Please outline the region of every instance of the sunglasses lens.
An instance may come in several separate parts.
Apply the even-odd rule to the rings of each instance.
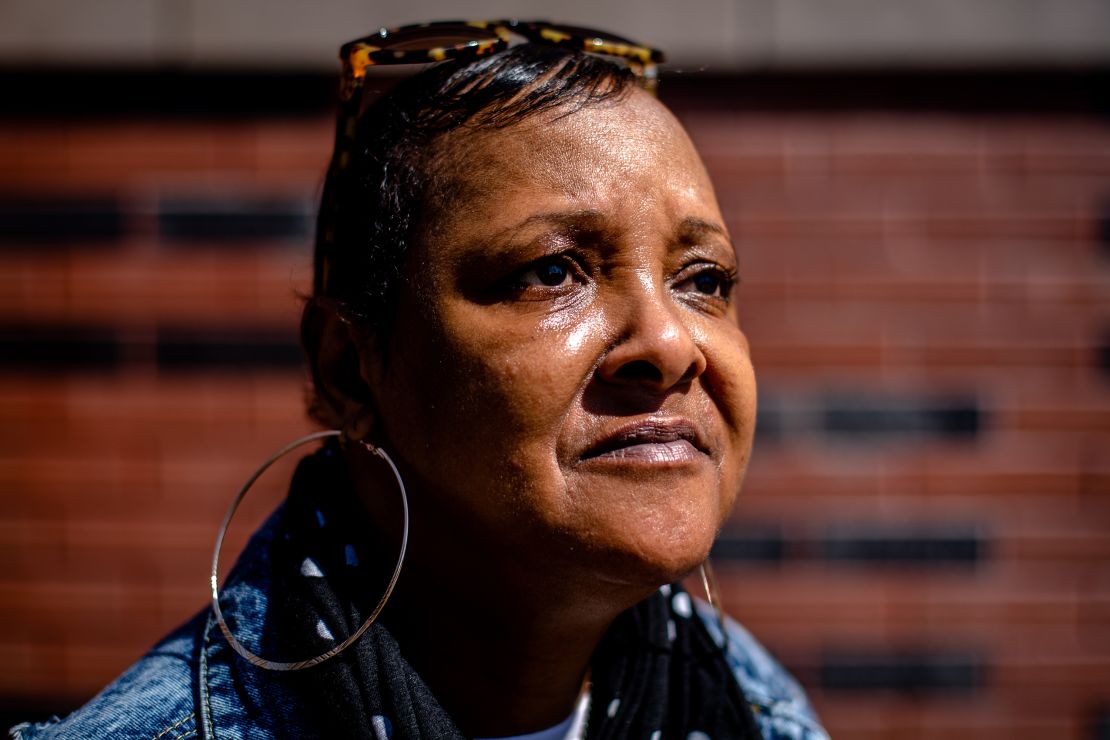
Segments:
[[[452,28],[439,28],[433,27],[402,30],[388,35],[382,39],[380,45],[386,49],[401,51],[412,51],[429,50],[437,48],[456,48],[483,41],[494,41],[498,38],[493,32],[483,29],[463,26]]]

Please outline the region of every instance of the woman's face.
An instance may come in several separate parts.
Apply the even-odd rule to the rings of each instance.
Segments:
[[[684,574],[703,560],[737,493],[748,461],[755,415],[755,380],[731,293],[736,276],[736,258],[705,170],[683,129],[663,106],[639,89],[618,103],[532,119],[503,131],[455,134],[441,145],[449,153],[451,205],[438,213],[411,255],[389,351],[374,385],[381,442],[401,465],[421,516],[437,516],[442,547],[457,552],[488,552],[523,568],[572,569],[611,582],[655,586]]]

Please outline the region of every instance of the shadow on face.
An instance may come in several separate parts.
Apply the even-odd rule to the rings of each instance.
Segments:
[[[463,128],[440,139],[441,185],[454,196],[439,206],[406,260],[405,276],[387,348],[372,337],[354,334],[360,378],[374,410],[376,438],[398,462],[412,493],[414,558],[449,579],[453,570],[486,573],[523,593],[619,584],[646,591],[682,576],[703,560],[740,487],[750,450],[755,410],[754,375],[732,301],[736,257],[704,167],[682,127],[659,102],[636,89],[619,100],[567,112],[557,109],[504,129],[476,132]],[[355,462],[356,479],[373,477],[366,466]],[[363,496],[371,510],[379,497]]]

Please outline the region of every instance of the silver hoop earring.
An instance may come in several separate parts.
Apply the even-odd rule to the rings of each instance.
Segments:
[[[700,565],[700,572],[707,599],[714,610],[722,637],[721,650],[727,651],[729,644],[729,636],[726,627],[725,616],[721,602],[714,572],[708,559]]]
[[[231,521],[245,495],[261,475],[275,462],[289,452],[307,443],[330,437],[344,437],[341,430],[329,430],[308,435],[293,441],[273,454],[257,468],[240,490],[228,510],[217,534],[210,575],[213,613],[220,628],[231,647],[242,657],[257,667],[278,671],[294,671],[317,665],[339,654],[360,638],[377,619],[390,597],[398,579],[404,560],[409,534],[409,510],[406,490],[400,474],[396,466],[384,450],[364,442],[359,441],[365,448],[385,461],[391,469],[400,490],[403,507],[403,532],[399,555],[391,577],[382,597],[370,615],[356,631],[343,641],[322,654],[310,659],[292,662],[272,661],[256,655],[247,649],[235,638],[225,620],[219,604],[218,581],[218,567],[223,541]]]

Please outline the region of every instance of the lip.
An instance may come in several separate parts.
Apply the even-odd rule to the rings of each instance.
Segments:
[[[679,418],[657,419],[653,418],[626,424],[607,433],[589,446],[579,458],[584,462],[600,462],[622,464],[670,465],[687,463],[703,460],[711,454],[699,427],[687,419]]]

